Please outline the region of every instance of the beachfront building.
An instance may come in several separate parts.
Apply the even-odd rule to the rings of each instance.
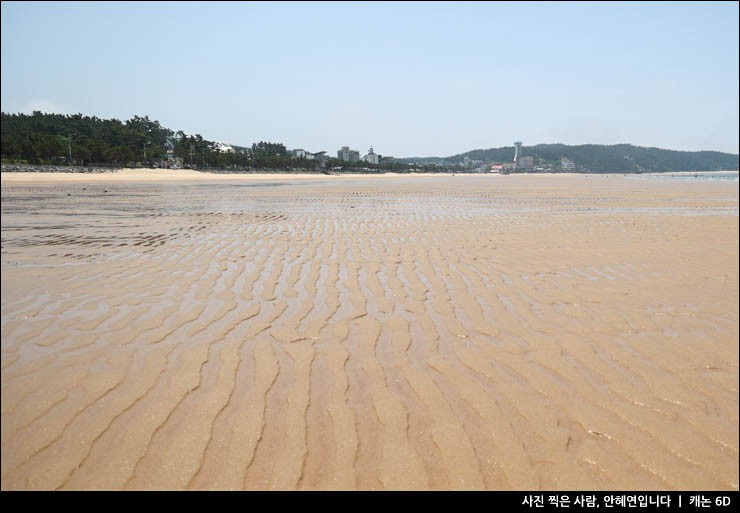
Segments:
[[[368,163],[373,164],[379,164],[380,160],[380,156],[375,153],[372,146],[369,149],[368,154],[363,157],[363,160]]]
[[[520,156],[517,163],[517,168],[522,170],[529,171],[533,169],[535,165],[534,157],[530,156]]]
[[[326,154],[326,151],[322,151],[310,154],[312,159],[316,160],[319,165],[320,166],[325,168],[326,164],[328,158]]]
[[[327,157],[325,156],[326,152],[322,151],[314,153],[303,149],[294,149],[289,152],[291,157],[296,159],[315,160],[320,160],[324,161]]]
[[[337,153],[338,159],[347,162],[359,162],[360,158],[360,154],[359,151],[350,149],[348,146],[343,146]]]
[[[561,157],[561,169],[564,171],[575,171],[576,167],[575,163],[567,158],[563,157],[562,159]]]
[[[314,160],[314,154],[310,152],[303,149],[295,149],[290,151],[290,153],[292,157],[297,159]]]

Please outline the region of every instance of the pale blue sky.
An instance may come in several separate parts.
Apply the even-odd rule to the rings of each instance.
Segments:
[[[398,156],[446,156],[474,149],[507,146],[517,139],[525,143],[606,144],[626,143],[682,150],[716,150],[737,153],[739,135],[738,2],[583,3],[579,2],[165,2],[2,2],[2,111],[79,113],[123,120],[146,114],[169,128],[239,145],[265,140],[334,154],[344,144],[365,153],[371,144],[379,154]]]

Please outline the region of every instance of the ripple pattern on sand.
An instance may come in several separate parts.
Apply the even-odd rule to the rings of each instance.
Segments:
[[[535,185],[518,178],[457,177],[429,179],[363,180],[272,187],[173,185],[75,185],[2,187],[2,489],[643,489],[738,489],[738,188],[728,183],[692,185],[578,178]]]

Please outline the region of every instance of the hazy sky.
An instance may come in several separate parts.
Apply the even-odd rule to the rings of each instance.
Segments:
[[[525,143],[606,144],[628,143],[680,150],[715,150],[738,153],[739,127],[738,2],[653,3],[511,2],[31,2],[2,1],[2,111],[79,113],[123,120],[146,114],[171,129],[244,146],[262,140],[284,143],[287,147],[334,153],[345,144],[365,154],[371,144],[379,154],[398,156],[446,156],[474,149],[507,146],[520,139]]]

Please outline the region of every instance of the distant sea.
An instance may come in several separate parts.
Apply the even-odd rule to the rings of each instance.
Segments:
[[[703,172],[659,173],[654,173],[631,175],[632,177],[644,179],[657,179],[680,180],[716,181],[739,181],[739,175],[738,171],[723,171],[721,172]]]

